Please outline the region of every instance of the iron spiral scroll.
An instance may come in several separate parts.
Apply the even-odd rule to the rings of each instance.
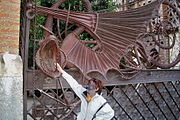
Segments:
[[[172,28],[170,21],[169,23],[165,21],[165,18],[160,18],[159,13],[161,4],[168,7],[168,9],[173,9],[176,13],[179,20],[179,9],[175,7],[169,2],[156,1],[142,7],[130,10],[111,13],[101,13],[89,12],[93,10],[92,9],[90,2],[85,0],[81,1],[85,4],[88,12],[76,12],[65,10],[57,10],[57,7],[66,0],[62,0],[56,2],[51,8],[47,8],[38,6],[37,7],[29,10],[36,10],[36,14],[44,15],[47,16],[45,27],[51,31],[52,31],[53,18],[65,21],[78,26],[76,30],[66,36],[61,45],[61,48],[65,53],[67,57],[67,63],[70,63],[76,66],[81,71],[84,76],[88,76],[89,73],[94,72],[98,72],[106,78],[106,73],[110,70],[116,70],[121,74],[123,78],[128,79],[132,78],[137,73],[141,70],[145,68],[152,68],[156,67],[165,68],[169,68],[174,66],[180,61],[179,58],[180,55],[178,54],[175,60],[171,63],[160,63],[157,57],[159,55],[154,56],[153,50],[149,51],[144,47],[144,43],[142,39],[146,38],[147,36],[152,37],[153,40],[156,47],[157,46],[161,49],[169,49],[173,48],[175,41],[176,37],[171,38],[173,43],[169,46],[165,46],[157,41],[168,39],[168,32],[175,33],[178,28]],[[83,41],[79,40],[78,36],[85,31],[88,32],[92,37],[96,41]],[[86,45],[88,43],[94,43],[97,45],[92,49],[87,48]],[[159,19],[161,20],[152,26],[149,26],[152,19]],[[128,69],[128,72],[121,71],[118,66],[122,66]],[[133,74],[132,76],[126,76],[127,72]],[[50,34],[45,31],[44,34],[45,37]],[[167,30],[167,26],[171,28],[171,30]],[[124,62],[120,62],[123,58]],[[141,37],[144,36],[144,38]]]

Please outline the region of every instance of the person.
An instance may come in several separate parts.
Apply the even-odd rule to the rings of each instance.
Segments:
[[[101,81],[94,78],[90,79],[87,85],[87,88],[84,87],[80,84],[70,75],[64,71],[58,63],[57,64],[57,69],[60,73],[61,75],[68,83],[77,96],[79,97],[81,101],[81,105],[79,114],[77,116],[77,120],[110,120],[112,119],[114,115],[114,111],[104,98],[100,94],[103,87]]]

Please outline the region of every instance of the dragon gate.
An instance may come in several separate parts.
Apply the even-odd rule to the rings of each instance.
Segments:
[[[163,0],[152,1],[134,0],[120,0],[120,4],[114,7],[96,11],[93,11],[93,6],[89,0],[81,0],[80,3],[84,5],[84,12],[70,10],[71,6],[67,9],[59,9],[62,4],[70,2],[67,0],[58,0],[50,7],[37,6],[37,1],[25,0],[24,5],[24,16],[22,30],[22,56],[24,60],[24,119],[54,120],[75,119],[77,114],[80,102],[71,90],[65,81],[61,78],[56,78],[58,74],[54,63],[58,63],[80,83],[84,85],[91,76],[102,80],[104,84],[103,95],[107,100],[115,111],[115,115],[113,119],[121,120],[132,119],[149,119],[163,120],[166,119],[177,120],[180,116],[180,111],[179,106],[180,102],[179,89],[180,72],[178,64],[180,60],[180,41],[179,34],[180,18],[179,1]],[[32,69],[28,69],[28,45],[29,41],[33,41],[33,64]],[[45,24],[38,24],[36,20],[36,16],[45,16],[46,20]],[[43,30],[43,35],[41,40],[37,39],[36,33],[38,28]],[[87,34],[92,38],[88,40],[81,40],[82,34]],[[61,27],[62,20],[66,22],[64,28]],[[111,9],[115,9],[117,12],[106,12]],[[70,33],[66,32],[71,29]],[[30,30],[32,31],[30,36]]]

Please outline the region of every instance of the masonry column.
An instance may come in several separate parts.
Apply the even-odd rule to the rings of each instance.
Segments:
[[[19,55],[19,42],[20,14],[20,0],[0,0],[0,120],[23,120],[23,77],[22,70],[23,72],[22,65],[22,61],[20,56]]]

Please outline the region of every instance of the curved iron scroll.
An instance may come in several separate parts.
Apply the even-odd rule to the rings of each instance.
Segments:
[[[82,73],[86,76],[91,72],[96,71],[102,74],[106,79],[106,74],[108,70],[113,69],[118,71],[122,74],[119,70],[119,66],[121,65],[136,71],[142,69],[142,64],[146,63],[145,67],[156,66],[164,68],[162,64],[156,64],[157,60],[151,55],[146,52],[146,48],[143,45],[141,41],[141,36],[152,33],[156,35],[158,31],[154,32],[147,32],[147,28],[149,24],[151,19],[158,16],[159,7],[162,3],[162,1],[155,1],[145,6],[138,8],[125,11],[110,13],[98,13],[80,12],[76,12],[56,9],[37,6],[35,10],[36,10],[36,14],[45,15],[45,16],[50,15],[54,18],[66,21],[68,17],[68,22],[74,24],[78,26],[82,25],[83,26],[68,35],[63,42],[61,48],[65,53],[67,57],[67,61],[73,64],[80,69]],[[91,50],[85,46],[85,44],[78,39],[78,35],[84,30],[88,32],[97,42],[99,46],[99,50],[95,51]],[[121,63],[120,61],[123,57],[126,61],[126,63]],[[137,63],[133,61],[133,57],[137,58],[138,62]],[[176,65],[179,61],[179,59],[176,59]]]

